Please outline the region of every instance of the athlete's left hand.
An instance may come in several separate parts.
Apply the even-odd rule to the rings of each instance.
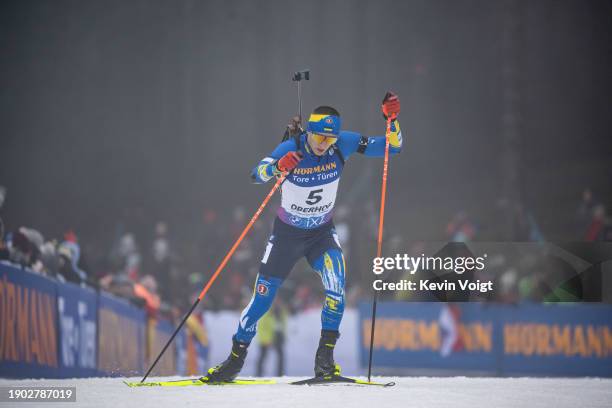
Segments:
[[[385,96],[382,103],[382,108],[383,116],[387,119],[395,120],[400,111],[400,104],[399,97],[391,91],[388,91]]]

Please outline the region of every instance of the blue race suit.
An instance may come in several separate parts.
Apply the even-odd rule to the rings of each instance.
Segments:
[[[311,266],[321,277],[326,294],[321,317],[323,330],[338,330],[344,309],[345,262],[332,219],[338,185],[345,163],[353,153],[358,152],[367,156],[376,157],[384,156],[385,136],[365,137],[350,131],[341,131],[337,141],[323,156],[317,156],[307,144],[307,133],[281,143],[271,154],[260,161],[251,174],[255,183],[265,183],[280,174],[275,165],[278,160],[290,151],[300,151],[304,157],[287,177],[281,188],[281,204],[278,209],[273,231],[263,256],[252,299],[242,313],[235,339],[248,344],[255,335],[257,322],[270,308],[276,292],[299,258],[305,256]],[[389,136],[391,154],[399,153],[403,144],[398,121],[394,121],[391,125]]]

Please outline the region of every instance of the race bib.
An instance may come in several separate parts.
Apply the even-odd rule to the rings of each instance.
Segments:
[[[295,185],[288,180],[282,185],[282,190],[281,207],[288,213],[303,218],[309,218],[320,217],[329,213],[333,210],[338,187],[339,178],[329,183],[307,187]]]

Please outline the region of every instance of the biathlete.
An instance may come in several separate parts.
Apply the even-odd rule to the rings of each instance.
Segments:
[[[307,131],[281,143],[269,156],[262,159],[252,172],[252,178],[255,183],[265,183],[283,174],[288,173],[281,187],[281,204],[278,209],[272,232],[263,255],[252,298],[241,314],[237,330],[232,339],[233,345],[227,360],[209,370],[203,380],[211,382],[221,382],[234,380],[244,365],[248,347],[256,333],[257,322],[270,308],[277,291],[297,261],[304,256],[321,279],[326,293],[321,315],[322,329],[314,365],[315,378],[340,374],[340,367],[334,363],[333,351],[339,336],[339,327],[343,315],[345,299],[345,263],[341,246],[334,228],[332,217],[339,182],[346,160],[355,152],[371,157],[383,157],[385,150],[385,136],[365,137],[356,132],[341,130],[341,121],[339,112],[330,106],[321,106],[314,110],[307,123]],[[400,110],[399,97],[389,92],[384,98],[382,106],[383,115],[391,120],[389,132],[390,154],[400,153],[402,138],[397,116]]]

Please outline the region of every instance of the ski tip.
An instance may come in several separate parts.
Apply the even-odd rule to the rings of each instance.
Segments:
[[[136,382],[130,382],[126,380],[123,380],[122,382],[129,387],[135,387],[139,386],[140,383]]]
[[[394,386],[397,384],[394,382],[386,382],[388,383],[380,382],[376,382],[360,381],[356,381],[356,384],[361,385],[376,386],[385,388]]]
[[[389,382],[385,383],[381,382],[363,381],[358,381],[360,380],[356,381],[356,384],[367,385],[385,387],[391,387],[396,385],[396,383],[394,382]]]
[[[123,383],[129,387],[133,388],[138,387],[145,387],[158,386],[162,384],[158,383],[148,382],[143,383],[139,382],[129,382],[124,380]]]
[[[189,380],[182,380],[163,382],[153,381],[155,382],[139,382],[141,381],[134,382],[130,382],[124,379],[122,382],[129,387],[133,388],[140,387],[154,387],[161,386],[184,385],[195,385],[191,383],[195,380]]]

